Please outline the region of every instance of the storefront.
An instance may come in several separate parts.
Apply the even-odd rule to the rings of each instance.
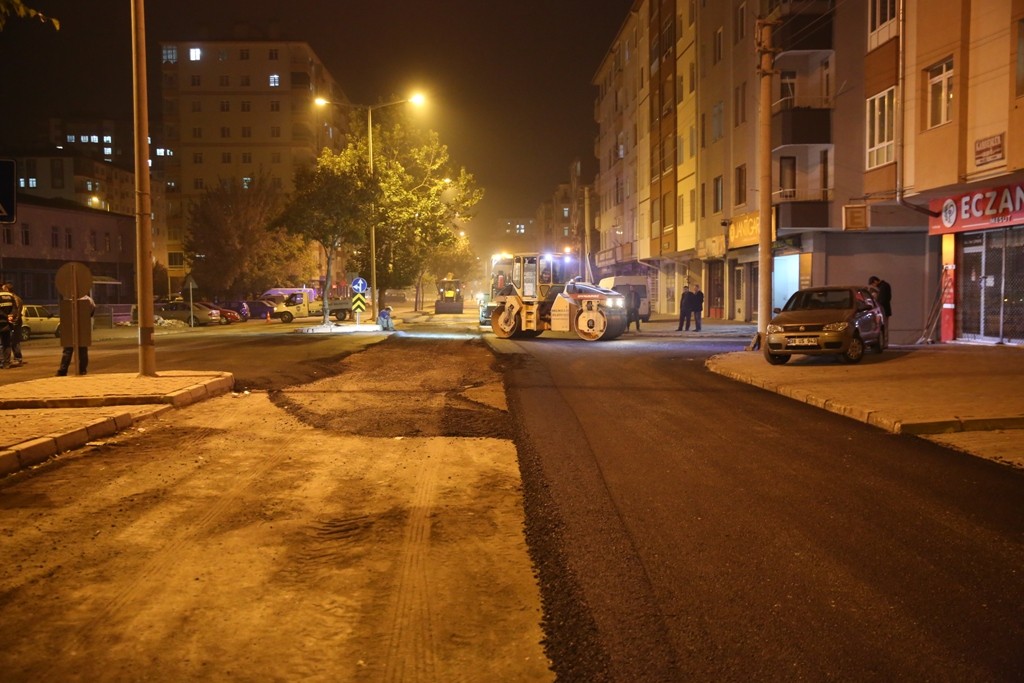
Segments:
[[[979,189],[965,194],[934,200],[930,208],[941,215],[930,220],[929,230],[931,235],[942,235],[944,273],[941,326],[941,341],[958,340],[1016,344],[1024,344],[1024,183],[999,187]]]

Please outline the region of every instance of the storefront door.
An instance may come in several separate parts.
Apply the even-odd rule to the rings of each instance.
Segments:
[[[1024,343],[1024,225],[1001,229],[963,234],[957,246],[957,336],[962,340],[1016,343]]]

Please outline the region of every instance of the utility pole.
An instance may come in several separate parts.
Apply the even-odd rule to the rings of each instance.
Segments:
[[[772,44],[772,31],[775,22],[759,18],[756,25],[757,35],[757,48],[760,54],[759,76],[760,80],[758,131],[759,218],[758,283],[758,307],[757,334],[752,343],[752,348],[759,348],[765,337],[766,328],[771,318],[773,268],[772,251],[773,232],[772,207],[771,106],[774,51]]]

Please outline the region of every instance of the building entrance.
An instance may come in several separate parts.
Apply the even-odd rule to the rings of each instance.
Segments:
[[[961,340],[1015,343],[1024,343],[1024,226],[1014,226],[1001,229],[962,234],[957,246],[957,288],[956,314],[957,336]]]

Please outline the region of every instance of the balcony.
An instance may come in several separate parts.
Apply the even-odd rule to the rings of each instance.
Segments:
[[[831,109],[806,106],[812,104],[824,104],[830,102],[827,97],[803,98],[784,98],[773,105],[773,113],[772,134],[772,149],[790,145],[832,144],[831,123]]]
[[[833,188],[782,188],[773,193],[772,200],[777,212],[777,226],[780,231],[790,229],[828,228],[830,219],[830,205],[833,199]]]

